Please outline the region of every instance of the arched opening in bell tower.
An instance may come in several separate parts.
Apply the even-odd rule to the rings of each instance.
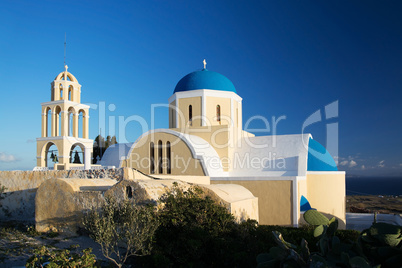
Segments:
[[[68,91],[68,100],[70,101],[74,101],[73,98],[73,87],[74,86],[70,85]]]
[[[85,123],[85,118],[86,114],[84,110],[79,110],[78,114],[78,136],[79,138],[83,138],[84,137]]]
[[[72,146],[69,153],[70,159],[70,163],[75,164],[84,164],[85,154],[85,148],[82,144],[78,143],[77,143],[73,145]]]
[[[60,98],[58,99],[63,100],[63,87],[61,83],[59,86],[59,94]]]
[[[55,164],[59,162],[59,152],[57,146],[52,142],[48,142],[44,147],[44,158],[45,164],[44,166],[49,168],[53,168]]]
[[[44,135],[45,137],[49,137],[51,136],[51,132],[52,118],[52,111],[50,107],[47,107],[45,111],[45,131]]]
[[[61,109],[58,105],[55,109],[55,136],[61,136],[61,124],[62,120],[61,115]]]
[[[71,106],[68,111],[68,136],[74,136],[74,117],[75,111]]]

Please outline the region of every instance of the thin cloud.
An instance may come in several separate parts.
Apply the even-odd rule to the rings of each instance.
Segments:
[[[381,160],[378,165],[378,167],[382,168],[385,167],[385,163],[384,165],[385,160]]]
[[[354,167],[358,164],[353,160],[351,160],[349,163],[349,167]]]
[[[20,161],[19,160],[18,158],[11,154],[7,154],[3,152],[0,152],[0,162],[8,163]]]
[[[366,168],[365,165],[362,165],[361,168],[363,170],[367,169]]]
[[[350,157],[349,156],[349,160],[342,160],[339,164],[339,166],[343,166],[347,167],[346,166],[350,168],[355,167],[357,164],[357,162],[352,159],[354,158]]]

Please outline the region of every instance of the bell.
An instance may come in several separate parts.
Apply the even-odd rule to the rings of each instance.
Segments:
[[[50,158],[52,161],[54,160],[55,156],[52,151]]]

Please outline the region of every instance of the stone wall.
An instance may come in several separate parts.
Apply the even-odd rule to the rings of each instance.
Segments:
[[[80,226],[82,228],[82,217],[85,210],[97,208],[103,201],[105,192],[118,182],[113,179],[89,179],[59,178],[48,180],[41,184],[36,193],[35,204],[35,214],[36,230],[40,232],[46,232],[50,230],[60,232],[75,234]]]
[[[6,187],[6,189],[3,195],[4,199],[0,201],[0,220],[13,220],[30,222],[34,222],[35,218],[35,197],[38,187],[46,180],[57,178],[84,178],[88,179],[105,178],[114,179],[118,181],[122,180],[126,172],[122,169],[110,169],[108,170],[91,170],[49,171],[0,171],[0,185]]]

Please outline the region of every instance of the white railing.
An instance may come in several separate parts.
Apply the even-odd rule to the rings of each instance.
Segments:
[[[68,169],[71,170],[84,170],[84,166],[72,166]]]
[[[372,213],[346,213],[346,217],[347,229],[355,229],[360,231],[364,229],[369,228],[372,224],[374,220],[374,214]],[[395,214],[377,214],[377,222],[383,222],[402,226],[402,219],[401,215]]]
[[[95,166],[91,166],[91,170],[111,169],[115,169],[117,167],[113,166],[107,166],[93,165]],[[55,169],[52,167],[35,167],[34,166],[33,171],[52,171]],[[70,166],[69,170],[84,170],[84,166]]]
[[[95,170],[108,169],[115,169],[115,166],[106,166],[94,165],[96,166],[91,166],[91,170]],[[84,170],[84,166],[80,166],[76,167],[72,166],[71,165],[70,170]]]
[[[99,166],[92,166],[91,169],[93,170],[108,169],[114,169],[117,167],[113,166],[103,166],[97,165]]]
[[[51,171],[55,169],[52,167],[35,167],[34,166],[33,171]]]

